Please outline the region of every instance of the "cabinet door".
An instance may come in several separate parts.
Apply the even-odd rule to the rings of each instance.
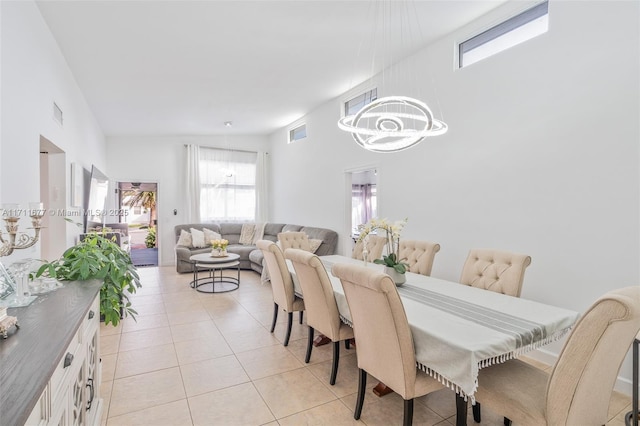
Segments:
[[[49,426],[69,426],[68,418],[69,398],[69,393],[67,389],[56,401],[52,403],[52,415],[49,421]]]
[[[86,416],[87,424],[91,425],[100,423],[100,419],[95,416],[101,415],[100,384],[101,382],[99,366],[99,339],[100,333],[98,328],[95,328],[92,336],[89,337],[87,343],[85,364],[86,374],[85,394],[86,408]]]
[[[71,380],[69,392],[69,413],[68,417],[70,426],[80,426],[86,424],[86,404],[87,402],[85,389],[87,384],[86,367],[84,362],[79,365],[74,375],[71,376]]]
[[[31,414],[24,425],[28,426],[37,426],[46,425],[49,418],[49,390],[47,386],[35,406]]]

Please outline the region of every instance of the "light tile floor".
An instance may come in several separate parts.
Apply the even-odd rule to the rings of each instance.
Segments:
[[[310,364],[304,364],[307,327],[295,321],[289,346],[282,346],[286,327],[286,315],[281,312],[274,334],[269,333],[273,307],[271,287],[260,283],[260,276],[252,271],[242,271],[240,288],[236,291],[219,294],[202,294],[189,287],[190,274],[177,274],[173,267],[139,268],[143,287],[132,298],[133,306],[139,313],[137,322],[128,317],[117,327],[101,325],[102,396],[105,400],[102,425],[319,425],[390,425],[402,423],[403,401],[396,393],[380,398],[368,390],[360,422],[353,419],[357,388],[357,363],[354,349],[346,350],[342,345],[340,365],[335,387],[328,384],[332,358],[331,345],[314,348]],[[414,408],[414,425],[455,425],[455,396],[448,388],[418,399]],[[624,413],[630,410],[630,397],[614,392],[609,409],[609,426],[624,426]],[[482,425],[502,425],[502,418],[484,407]],[[370,389],[378,382],[370,376],[367,383]],[[469,425],[475,425],[469,409]]]

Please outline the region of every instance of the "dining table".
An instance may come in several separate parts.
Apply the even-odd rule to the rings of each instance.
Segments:
[[[413,337],[417,367],[457,393],[457,426],[466,424],[467,399],[475,403],[474,395],[478,386],[478,372],[482,368],[509,360],[559,339],[569,332],[580,316],[578,312],[531,300],[506,295],[433,277],[407,272],[405,283],[397,288],[402,301]],[[357,264],[383,271],[383,266],[339,255],[320,256],[331,281],[341,319],[345,323],[352,325],[349,309],[340,280],[331,273],[332,266],[337,263]],[[288,268],[291,273],[296,294],[304,298],[292,263],[287,259]]]

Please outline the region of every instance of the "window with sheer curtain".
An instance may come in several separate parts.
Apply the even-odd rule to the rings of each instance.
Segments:
[[[258,154],[254,152],[244,152],[200,147],[199,164],[200,192],[200,220],[205,221],[256,221],[256,182]]]

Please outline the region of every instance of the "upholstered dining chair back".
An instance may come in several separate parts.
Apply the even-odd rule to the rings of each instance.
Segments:
[[[531,257],[527,255],[489,249],[471,249],[464,265],[460,281],[463,284],[488,290],[516,297],[520,297],[525,269],[531,264]]]
[[[640,330],[640,285],[612,291],[599,298],[582,316],[567,339],[549,378],[546,400],[547,424],[578,425],[596,424],[601,425],[607,423],[608,408],[611,394],[621,365],[635,337]]]
[[[493,410],[520,425],[605,425],[608,420],[608,411],[612,390],[622,363],[640,328],[640,286],[635,286],[612,291],[597,299],[575,325],[565,344],[550,374],[517,358],[480,369],[476,399]]]
[[[415,395],[416,368],[415,351],[411,333],[403,305],[394,283],[389,276],[373,269],[357,265],[343,264],[333,264],[332,274],[341,280],[351,316],[354,329],[358,367],[372,375],[406,399],[412,399]]]
[[[387,239],[385,237],[374,235],[369,235],[367,238],[367,260],[371,262],[376,259],[381,259]],[[365,245],[364,246],[364,241],[358,241],[355,246],[352,253],[352,258],[360,260],[364,260],[363,254]]]
[[[305,232],[282,232],[277,235],[278,239],[282,252],[289,248],[300,249],[308,251],[311,251],[311,245],[308,236]]]
[[[294,302],[296,299],[294,291],[294,287],[291,275],[287,267],[283,253],[281,249],[274,242],[266,240],[260,240],[256,242],[257,247],[263,252],[264,260],[269,271],[274,301],[282,309],[288,312],[294,311]]]
[[[324,266],[320,260],[315,254],[299,249],[287,249],[284,254],[287,259],[291,260],[295,270],[298,281],[302,290],[307,316],[307,324],[327,336],[333,341],[344,340],[340,336],[340,327],[341,323],[332,285]]]
[[[314,334],[316,330],[333,341],[333,364],[329,384],[335,385],[340,357],[340,342],[345,340],[345,348],[350,349],[349,340],[354,338],[353,328],[341,321],[332,285],[325,267],[316,255],[299,249],[287,249],[284,256],[291,261],[295,270],[296,276],[302,290],[307,316],[307,323],[309,330],[305,362],[309,363],[313,347]]]
[[[430,276],[435,256],[440,249],[440,245],[436,243],[426,241],[408,240],[401,240],[399,247],[399,259],[409,265],[409,272],[416,273],[427,276]]]

